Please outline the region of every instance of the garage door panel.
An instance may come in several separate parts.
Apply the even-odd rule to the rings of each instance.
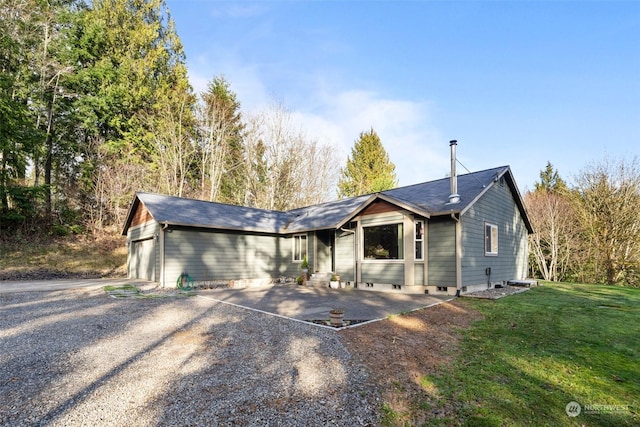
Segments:
[[[153,281],[155,278],[155,239],[147,239],[133,242],[133,246],[130,269],[132,274],[135,278]]]

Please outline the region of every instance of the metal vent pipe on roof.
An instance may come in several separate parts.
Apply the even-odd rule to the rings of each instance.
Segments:
[[[457,185],[456,162],[456,152],[457,140],[450,140],[451,162],[450,187],[449,205],[450,204],[460,203],[460,197],[457,191]]]

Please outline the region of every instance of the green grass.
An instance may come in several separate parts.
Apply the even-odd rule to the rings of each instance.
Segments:
[[[103,289],[106,293],[115,298],[144,298],[148,299],[174,297],[188,297],[197,295],[195,292],[178,290],[174,292],[161,294],[155,293],[144,293],[136,286],[129,284],[115,286],[111,285],[103,286]]]
[[[443,404],[456,409],[455,419],[438,419],[438,423],[478,426],[527,425],[571,426],[578,425],[630,426],[639,425],[640,371],[640,289],[590,285],[545,283],[524,293],[494,301],[465,299],[462,304],[483,313],[485,318],[465,331],[460,354],[447,370],[429,378],[439,389]],[[583,412],[576,417],[568,417],[565,406],[572,401],[579,402]]]

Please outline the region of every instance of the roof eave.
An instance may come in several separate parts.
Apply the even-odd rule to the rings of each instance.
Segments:
[[[133,219],[133,215],[138,206],[141,202],[138,196],[137,192],[134,197],[134,199],[129,208],[126,218],[125,224],[121,235],[126,236],[130,227],[130,225]]]
[[[534,230],[528,216],[524,202],[515,182],[515,179],[511,171],[510,167],[506,166],[496,177],[496,178],[487,185],[484,188],[471,202],[467,204],[465,208],[460,211],[460,214],[463,215],[493,186],[503,177],[506,177],[508,185],[512,193],[515,203],[519,210],[528,232],[528,234],[533,234]]]
[[[188,223],[184,223],[169,221],[157,221],[162,226],[182,227],[191,228],[196,228],[216,230],[225,231],[248,232],[260,233],[269,234],[282,234],[278,229],[266,229],[250,227],[224,227],[204,224]]]

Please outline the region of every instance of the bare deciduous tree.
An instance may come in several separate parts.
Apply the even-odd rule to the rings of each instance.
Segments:
[[[573,210],[571,201],[566,192],[562,194],[541,188],[541,189],[525,194],[525,202],[535,233],[529,237],[531,253],[537,269],[544,280],[555,281],[563,280],[570,265],[571,256],[577,245],[577,233],[576,220]]]
[[[249,118],[245,139],[246,153],[245,166],[247,173],[246,195],[245,200],[247,204],[267,209],[286,210],[329,200],[331,190],[335,184],[338,168],[334,149],[309,138],[293,125],[290,113],[280,105],[275,105]]]
[[[166,105],[164,109],[153,117],[150,117],[148,125],[151,131],[157,157],[159,181],[158,191],[182,197],[185,191],[185,187],[189,174],[189,169],[196,152],[192,136],[192,117],[190,113],[191,103],[190,97],[187,93],[181,103],[175,107],[170,104]]]
[[[624,159],[618,160],[606,159],[585,169],[577,178],[576,189],[576,196],[578,211],[585,239],[583,245],[592,248],[594,268],[592,280],[610,284],[625,283],[636,286],[640,285],[639,279],[640,261],[640,166],[637,156],[632,159]]]

